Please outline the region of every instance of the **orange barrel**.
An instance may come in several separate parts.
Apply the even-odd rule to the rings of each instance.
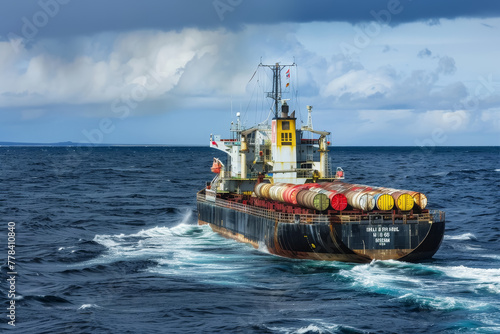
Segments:
[[[404,211],[408,211],[412,209],[414,205],[414,200],[412,196],[402,191],[391,192],[390,194],[393,198],[397,207],[401,210]]]
[[[302,206],[307,208],[314,209],[319,211],[323,211],[328,208],[330,203],[329,198],[325,194],[313,192],[313,191],[303,189],[298,192],[296,197],[297,199],[297,203]]]
[[[425,208],[427,205],[427,198],[425,194],[419,192],[413,191],[407,191],[408,194],[413,197],[415,204],[421,208],[421,209],[425,209]]]

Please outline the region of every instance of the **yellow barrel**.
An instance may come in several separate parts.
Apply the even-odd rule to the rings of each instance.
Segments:
[[[412,209],[414,205],[414,200],[412,196],[406,193],[399,192],[395,192],[391,194],[392,196],[395,200],[396,205],[400,210],[404,211],[408,211]]]
[[[371,187],[366,185],[356,184],[352,184],[340,181],[333,181],[335,182],[322,183],[320,184],[322,188],[329,190],[335,190],[344,193],[346,196],[350,205],[356,208],[363,209],[367,206],[363,199],[356,193],[360,190],[372,196],[377,196],[376,201],[377,208],[381,210],[390,210],[395,206],[403,211],[409,211],[416,205],[423,209],[427,206],[427,197],[423,194],[415,191],[411,191],[392,188],[378,187]]]
[[[392,210],[392,207],[393,209],[395,203],[393,197],[388,194],[378,194],[374,196],[374,197],[376,201],[376,205],[379,210],[383,210],[385,211]]]

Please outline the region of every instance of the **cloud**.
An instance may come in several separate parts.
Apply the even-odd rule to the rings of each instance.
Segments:
[[[426,48],[422,50],[416,55],[420,58],[430,57],[432,54],[432,52],[427,48]]]
[[[484,137],[493,138],[497,137],[499,122],[492,120],[498,116],[498,109],[480,113],[467,110],[441,110],[437,109],[422,111],[403,109],[366,109],[350,113],[349,117],[357,120],[352,123],[340,123],[334,130],[337,145],[348,145],[360,138],[370,138],[364,145],[370,145],[375,142],[379,145],[414,145],[418,146],[433,145],[469,145],[480,144],[477,134],[480,130]],[[357,141],[355,145],[363,145],[361,141]],[[476,141],[470,142],[474,136]]]
[[[388,45],[384,45],[384,47],[382,51],[382,53],[386,53],[392,51],[398,51],[397,49]]]
[[[486,27],[491,29],[495,29],[495,26],[484,23],[482,23],[480,24]]]
[[[134,122],[155,117],[169,123],[174,114],[178,123],[184,122],[193,127],[191,115],[196,115],[202,131],[206,122],[229,110],[258,111],[257,122],[266,118],[270,103],[261,92],[269,91],[269,75],[259,73],[248,83],[260,59],[266,64],[298,62],[299,66],[293,70],[301,100],[295,99],[289,103],[299,112],[307,104],[313,104],[321,125],[340,124],[353,133],[363,130],[370,136],[376,136],[378,131],[396,129],[407,137],[405,144],[412,145],[418,136],[429,136],[429,127],[438,127],[446,130],[448,134],[469,133],[489,133],[498,128],[498,106],[500,102],[497,73],[486,61],[481,63],[466,61],[484,53],[493,59],[482,47],[470,47],[471,53],[464,52],[455,45],[467,45],[473,33],[439,45],[442,31],[455,34],[456,29],[475,26],[482,31],[490,31],[475,21],[443,21],[442,26],[430,27],[423,22],[399,27],[384,27],[381,34],[372,38],[371,43],[350,58],[340,52],[339,41],[333,34],[353,33],[350,25],[336,23],[306,26],[289,23],[255,25],[246,24],[237,28],[186,28],[174,30],[151,29],[114,31],[73,37],[36,38],[28,43],[13,44],[7,41],[0,42],[0,121],[6,129],[12,119],[21,124],[49,124],[61,115],[73,118],[75,132],[80,134],[83,120],[87,129],[98,127],[100,117],[118,118],[130,112]],[[132,120],[116,121],[117,129],[135,129]],[[417,28],[424,28],[422,39],[408,34],[408,30],[423,32]],[[226,19],[244,9],[247,2],[242,2]],[[114,142],[133,142],[124,135]],[[309,44],[307,36],[320,36]],[[339,114],[349,116],[339,121]],[[460,127],[453,127],[461,119]],[[156,142],[170,142],[167,138]],[[321,120],[322,113],[329,116]]]
[[[137,31],[111,35],[99,35],[94,38],[79,38],[79,46],[87,52],[70,52],[62,57],[59,52],[65,45],[54,41],[43,43],[49,48],[24,48],[16,53],[7,42],[0,43],[1,56],[0,73],[5,80],[0,81],[0,107],[7,108],[43,107],[49,105],[94,105],[86,109],[85,114],[113,115],[125,108],[133,110],[134,114],[155,113],[183,109],[220,109],[224,100],[247,105],[251,87],[248,83],[259,59],[291,63],[294,55],[299,63],[301,97],[313,99],[321,98],[318,107],[334,104],[343,109],[411,109],[418,110],[453,109],[458,102],[468,98],[469,92],[462,82],[441,82],[441,77],[453,75],[457,70],[454,58],[447,56],[432,58],[436,68],[432,71],[417,69],[401,71],[388,64],[375,69],[368,69],[358,60],[336,53],[328,60],[308,50],[295,38],[293,25],[281,24],[270,29],[266,26],[250,26],[237,33],[224,29],[210,30],[188,29],[167,32],[154,30]],[[424,48],[420,53],[431,55],[430,50]],[[82,112],[82,108],[75,108],[73,112]],[[260,85],[270,78],[264,77]]]
[[[318,89],[313,77],[321,75],[325,61],[304,48],[297,40],[293,33],[295,28],[287,24],[275,25],[271,32],[266,26],[250,26],[236,33],[225,29],[210,30],[190,29],[175,31],[142,30],[116,34],[102,34],[90,37],[79,37],[75,47],[76,51],[68,50],[68,43],[56,40],[43,40],[30,47],[20,44],[18,49],[13,49],[9,42],[0,42],[0,76],[9,79],[0,81],[0,108],[17,108],[54,105],[94,105],[88,108],[96,114],[113,115],[113,111],[126,106],[137,113],[162,112],[176,109],[186,105],[193,108],[206,107],[217,108],[221,103],[221,99],[247,99],[247,84],[259,60],[274,62],[292,63],[294,58],[301,59],[301,81],[308,83],[301,86],[304,93],[315,95]],[[73,108],[74,112],[80,112],[78,108]]]
[[[120,34],[112,43],[112,50],[104,57],[98,54],[79,54],[70,59],[63,58],[57,54],[47,52],[43,50],[23,48],[16,53],[7,42],[0,43],[0,52],[3,56],[0,69],[3,78],[8,79],[0,81],[0,106],[24,106],[60,103],[81,104],[110,102],[127,94],[141,94],[137,88],[142,86],[147,99],[155,99],[172,90],[177,84],[187,64],[192,60],[202,58],[205,54],[217,52],[217,46],[225,34],[220,31],[209,32],[192,29],[186,29],[180,32],[142,31]],[[141,96],[136,98],[142,100]]]
[[[439,59],[437,71],[438,73],[446,75],[453,75],[456,71],[455,61],[452,57],[446,56],[444,56]]]
[[[326,87],[323,92],[324,95],[329,96],[339,96],[345,98],[349,95],[349,99],[366,99],[375,96],[383,96],[389,92],[393,87],[394,81],[386,72],[382,70],[374,72],[371,72],[364,69],[359,70],[351,70],[343,75],[331,81]]]
[[[437,3],[431,0],[412,1],[408,0],[366,0],[353,2],[321,0],[310,2],[291,2],[284,0],[278,0],[270,2],[266,0],[216,0],[212,1],[194,0],[155,1],[141,2],[130,0],[110,0],[105,2],[94,0],[64,2],[60,0],[33,0],[20,2],[15,1],[1,2],[0,11],[10,14],[0,20],[0,35],[5,38],[13,34],[29,39],[91,35],[109,31],[120,32],[135,30],[177,30],[186,28],[217,29],[222,27],[233,30],[239,30],[246,25],[257,24],[301,23],[314,22],[346,22],[354,24],[379,20],[392,25],[421,21],[431,25],[438,23],[440,19],[500,17],[500,8],[495,0],[486,0],[470,2],[456,2],[451,6],[447,3]]]
[[[434,70],[415,69],[408,72],[397,70],[390,65],[383,66],[377,69],[371,70],[364,68],[362,64],[338,55],[334,58],[337,71],[330,71],[334,76],[323,85],[322,96],[330,100],[341,108],[346,109],[412,109],[417,110],[452,109],[461,101],[468,97],[469,93],[464,83],[457,81],[446,83],[442,80],[442,76],[452,76],[456,71],[454,58],[447,56],[433,59],[435,66]]]

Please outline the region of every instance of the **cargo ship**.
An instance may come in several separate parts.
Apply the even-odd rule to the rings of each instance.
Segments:
[[[272,91],[265,94],[271,99],[270,110],[273,118],[250,127],[244,127],[238,112],[236,122],[231,122],[230,139],[221,139],[221,135],[210,135],[210,146],[227,154],[226,163],[217,158],[213,158],[211,170],[215,175],[197,194],[198,224],[207,224],[216,232],[225,237],[250,244],[254,247],[274,255],[290,258],[366,263],[375,260],[397,260],[415,262],[430,259],[437,251],[442,241],[445,228],[445,212],[427,209],[427,198],[422,192],[348,183],[341,167],[333,169],[328,157],[330,132],[313,130],[312,121],[312,106],[307,106],[308,113],[307,124],[298,128],[294,110],[290,112],[289,100],[282,98],[281,82],[290,78],[290,69],[295,69],[296,64],[286,65],[281,64],[265,65],[261,63],[258,68],[272,72]]]

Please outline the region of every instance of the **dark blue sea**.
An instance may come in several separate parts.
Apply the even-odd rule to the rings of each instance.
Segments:
[[[0,147],[0,257],[2,266],[0,290],[1,333],[390,333],[500,333],[500,147],[449,147],[427,148],[375,147],[332,147],[330,154],[333,166],[343,166],[348,182],[422,191],[429,199],[429,208],[445,210],[447,223],[444,241],[432,260],[416,264],[392,261],[377,261],[367,264],[295,260],[277,257],[214,234],[208,226],[197,226],[196,192],[214,177],[210,170],[213,156],[223,157],[207,147]],[[9,222],[15,222],[15,327],[9,325],[8,243]]]

